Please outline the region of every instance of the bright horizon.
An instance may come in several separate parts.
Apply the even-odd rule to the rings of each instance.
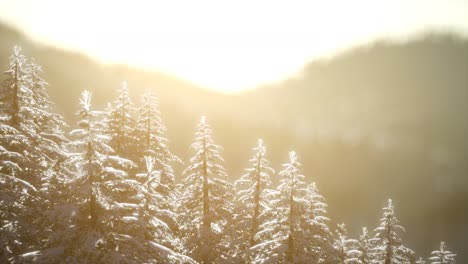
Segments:
[[[76,2],[52,0],[40,1],[17,0],[13,1],[0,0],[0,20],[12,25],[21,30],[36,41],[84,53],[105,63],[122,63],[167,73],[192,82],[203,87],[222,92],[235,92],[284,78],[299,71],[306,63],[314,59],[330,55],[358,44],[381,38],[391,38],[404,39],[414,34],[432,30],[451,30],[468,36],[468,1],[378,1],[366,0],[343,3],[339,1],[241,1],[230,2],[212,1],[124,1],[117,2],[84,0]]]

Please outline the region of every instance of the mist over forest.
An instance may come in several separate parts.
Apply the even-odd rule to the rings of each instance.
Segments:
[[[315,182],[328,205],[327,211],[333,225],[346,222],[350,236],[358,237],[362,226],[376,227],[388,198],[392,198],[398,218],[407,231],[403,235],[406,244],[424,257],[439,246],[440,241],[446,241],[460,264],[468,261],[468,112],[468,38],[449,33],[430,33],[418,35],[404,41],[383,40],[355,47],[331,57],[310,62],[298,73],[284,80],[235,94],[217,93],[170,75],[123,65],[109,65],[101,64],[83,55],[36,43],[14,29],[0,25],[0,69],[8,69],[9,58],[15,45],[21,45],[24,54],[35,59],[42,66],[44,79],[49,83],[48,90],[56,112],[62,114],[69,125],[67,132],[76,126],[80,95],[85,88],[93,93],[93,109],[105,110],[107,103],[116,100],[122,81],[126,81],[133,104],[138,104],[145,89],[150,88],[159,99],[162,120],[166,126],[170,149],[183,161],[174,165],[176,180],[180,180],[192,154],[190,147],[200,116],[206,116],[213,131],[213,138],[223,149],[222,154],[229,181],[234,182],[243,174],[258,138],[263,138],[271,165],[278,173],[288,158],[288,152],[295,149],[303,166],[302,172],[307,182]],[[280,178],[273,175],[272,180],[278,184]]]

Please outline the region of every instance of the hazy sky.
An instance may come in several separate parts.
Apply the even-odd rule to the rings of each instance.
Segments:
[[[21,29],[35,39],[61,47],[82,51],[105,62],[123,62],[155,69],[175,75],[209,88],[225,91],[236,91],[283,78],[295,72],[311,59],[332,54],[338,50],[380,37],[406,37],[410,34],[430,29],[459,31],[468,36],[468,0],[441,0],[437,1],[423,0],[395,0],[389,1],[367,0],[356,1],[318,0],[288,1],[270,0],[264,1],[244,0],[222,1],[218,0],[208,1],[179,0],[163,1],[154,0],[150,1],[108,1],[86,0],[75,1],[53,0],[0,0],[0,19]]]

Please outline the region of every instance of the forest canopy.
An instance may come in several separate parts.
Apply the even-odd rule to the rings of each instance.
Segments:
[[[196,129],[192,145],[192,156],[188,161],[182,160],[172,152],[167,129],[161,114],[157,95],[150,88],[144,92],[139,103],[132,103],[127,83],[123,82],[116,98],[110,98],[106,108],[98,110],[93,106],[93,94],[85,89],[77,100],[76,124],[67,124],[62,116],[56,113],[48,94],[48,82],[43,79],[41,66],[33,59],[28,59],[23,55],[20,47],[16,46],[9,60],[0,94],[0,263],[273,263],[455,263],[455,256],[442,241],[435,251],[417,253],[408,247],[403,239],[405,229],[398,219],[393,201],[387,200],[375,227],[362,227],[362,233],[357,237],[350,236],[344,223],[334,225],[327,212],[328,204],[312,177],[306,177],[299,152],[291,151],[278,173],[271,167],[267,150],[268,142],[259,139],[249,157],[242,157],[250,163],[241,177],[230,176],[224,165],[223,148],[215,142],[215,134],[206,117],[201,117]],[[177,165],[185,168],[180,174],[173,168]]]

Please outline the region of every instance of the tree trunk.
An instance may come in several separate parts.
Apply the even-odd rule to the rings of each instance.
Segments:
[[[289,232],[288,245],[287,262],[292,264],[293,262],[294,264],[294,246],[295,248],[294,241],[294,227],[293,218],[295,213],[294,206],[294,180],[295,179],[291,178],[291,186],[289,202],[290,204],[289,225]]]
[[[208,173],[206,155],[206,140],[207,139],[203,138],[203,161],[202,165],[203,181],[203,213],[202,233],[201,242],[203,243],[202,248],[208,249],[202,251],[202,263],[207,264],[211,263],[211,241],[210,237],[211,231],[211,221],[209,213],[210,209],[209,192],[209,188]]]
[[[19,128],[20,124],[19,117],[20,113],[19,96],[20,89],[19,76],[18,62],[15,62],[14,71],[13,96],[12,101],[12,116],[10,122],[11,122],[11,126],[17,129]]]

